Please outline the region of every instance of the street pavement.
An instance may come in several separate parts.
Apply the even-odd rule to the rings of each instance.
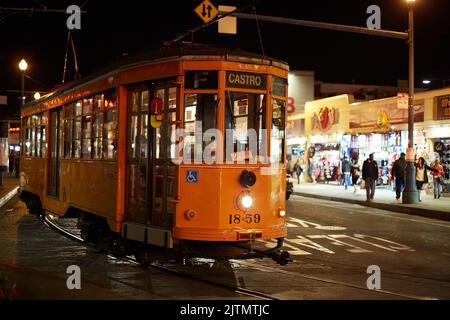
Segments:
[[[239,286],[286,300],[319,299],[355,300],[366,299],[450,299],[450,222],[410,215],[353,204],[293,195],[287,202],[288,235],[284,243],[284,250],[288,250],[294,260],[285,266],[280,266],[270,259],[232,260],[229,264],[213,263],[204,259],[193,260],[186,265],[173,266],[182,272],[232,286]],[[224,289],[148,269],[143,269],[131,263],[97,252],[93,249],[68,239],[45,226],[34,216],[29,215],[23,203],[17,200],[17,196],[0,209],[0,275],[16,281],[21,292],[21,298],[30,299],[242,299],[248,298]],[[66,270],[69,265],[79,265],[82,270],[82,290],[68,290],[66,286],[67,275]],[[275,242],[256,242],[259,247],[272,248]],[[377,267],[380,273],[372,274]]]
[[[300,184],[294,183],[294,194],[301,196],[310,197],[314,198],[361,205],[376,208],[420,216],[450,221],[450,200],[449,193],[439,199],[434,199],[433,195],[431,190],[422,190],[421,195],[422,202],[415,204],[403,204],[401,198],[398,200],[395,199],[395,191],[386,187],[377,187],[374,198],[371,202],[366,202],[366,191],[358,187],[355,194],[352,186],[346,191],[344,187],[336,184],[308,183],[301,182]]]
[[[288,268],[298,263],[299,267],[307,268],[308,274],[356,285],[364,285],[368,279],[367,268],[373,264],[381,269],[381,290],[385,290],[394,294],[409,295],[420,299],[429,298],[450,299],[450,222],[414,216],[352,204],[295,196],[287,202],[288,235],[285,246],[290,252],[296,262]],[[339,296],[344,299],[350,298]]]

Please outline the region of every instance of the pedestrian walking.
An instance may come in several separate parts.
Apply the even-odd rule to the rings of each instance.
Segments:
[[[354,188],[354,193],[357,193],[357,183],[360,177],[360,167],[358,161],[358,159],[354,158],[353,160],[352,158],[351,173],[352,185]]]
[[[421,202],[421,192],[423,185],[428,183],[428,170],[433,171],[431,172],[436,172],[436,170],[432,168],[427,165],[424,158],[420,157],[417,162],[416,165],[416,185],[418,190],[419,198],[419,202]]]
[[[291,177],[293,176],[291,160],[288,160],[288,161],[286,165],[286,169],[287,175],[288,173]]]
[[[347,190],[351,183],[350,180],[350,176],[352,168],[352,164],[351,163],[345,155],[341,166],[342,170],[341,174],[343,175],[345,190]]]
[[[300,160],[298,158],[294,166],[294,172],[295,172],[297,176],[298,184],[300,184],[300,177],[303,171],[303,170],[301,166]]]
[[[439,199],[441,195],[440,186],[442,182],[442,177],[444,173],[442,165],[440,165],[440,162],[437,158],[435,161],[435,165],[431,168],[435,170],[430,174],[433,176],[434,196],[435,200],[437,198]]]
[[[15,165],[15,160],[16,156],[14,151],[11,151],[9,157],[9,173],[12,174],[13,174],[14,168],[15,168],[14,163]]]
[[[374,157],[373,153],[369,155],[369,158],[364,161],[363,166],[362,173],[362,177],[365,182],[367,201],[369,201],[373,200],[375,192],[376,181],[377,181],[379,175],[378,166],[375,160],[374,161]]]
[[[396,199],[399,200],[402,192],[405,185],[405,180],[406,164],[405,153],[402,152],[399,159],[396,160],[393,165],[392,170],[392,175],[394,176],[395,180]]]

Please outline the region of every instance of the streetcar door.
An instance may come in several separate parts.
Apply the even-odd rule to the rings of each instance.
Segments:
[[[173,81],[163,81],[143,84],[129,89],[128,98],[129,113],[127,135],[127,191],[126,202],[127,220],[161,227],[170,228],[172,224],[172,218],[175,211],[175,206],[173,202],[175,189],[175,166],[171,160],[175,155],[176,105],[176,88]]]
[[[59,197],[60,159],[60,138],[59,131],[60,133],[61,112],[61,108],[50,110],[50,115],[49,120],[50,128],[49,132],[50,144],[48,180],[49,182],[48,195],[56,197]]]
[[[126,200],[127,216],[127,220],[140,223],[148,223],[147,215],[149,204],[149,197],[150,191],[148,182],[150,173],[148,169],[150,160],[149,137],[149,110],[148,106],[149,98],[149,88],[144,85],[134,88],[129,88],[128,99],[129,116],[127,134],[127,192]]]
[[[152,152],[151,159],[151,173],[150,177],[151,191],[151,206],[148,213],[148,220],[153,226],[167,227],[171,227],[173,216],[175,213],[175,203],[174,205],[176,167],[172,160],[175,156],[176,145],[175,144],[175,135],[177,124],[176,100],[177,96],[177,91],[173,81],[162,81],[160,82],[152,83],[150,93],[150,112],[151,148]],[[162,106],[158,110],[158,105]]]

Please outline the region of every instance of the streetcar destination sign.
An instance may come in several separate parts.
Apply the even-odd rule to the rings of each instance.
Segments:
[[[255,89],[266,90],[266,75],[260,74],[249,73],[237,72],[228,71],[226,74],[226,86],[229,87],[238,88]]]

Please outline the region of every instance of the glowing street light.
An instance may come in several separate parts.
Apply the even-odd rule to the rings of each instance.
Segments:
[[[19,64],[19,69],[22,71],[26,71],[28,67],[28,65],[26,61],[24,60],[26,59],[22,59]]]
[[[431,80],[423,80],[422,83],[426,85],[430,84],[431,82]]]
[[[34,95],[34,99],[36,100],[40,99],[41,96],[39,92],[36,92]]]
[[[27,70],[28,66],[27,61],[26,63],[25,59],[22,59],[19,64],[19,68],[22,72],[21,73],[21,105],[23,106],[25,103],[24,86],[25,71]]]

